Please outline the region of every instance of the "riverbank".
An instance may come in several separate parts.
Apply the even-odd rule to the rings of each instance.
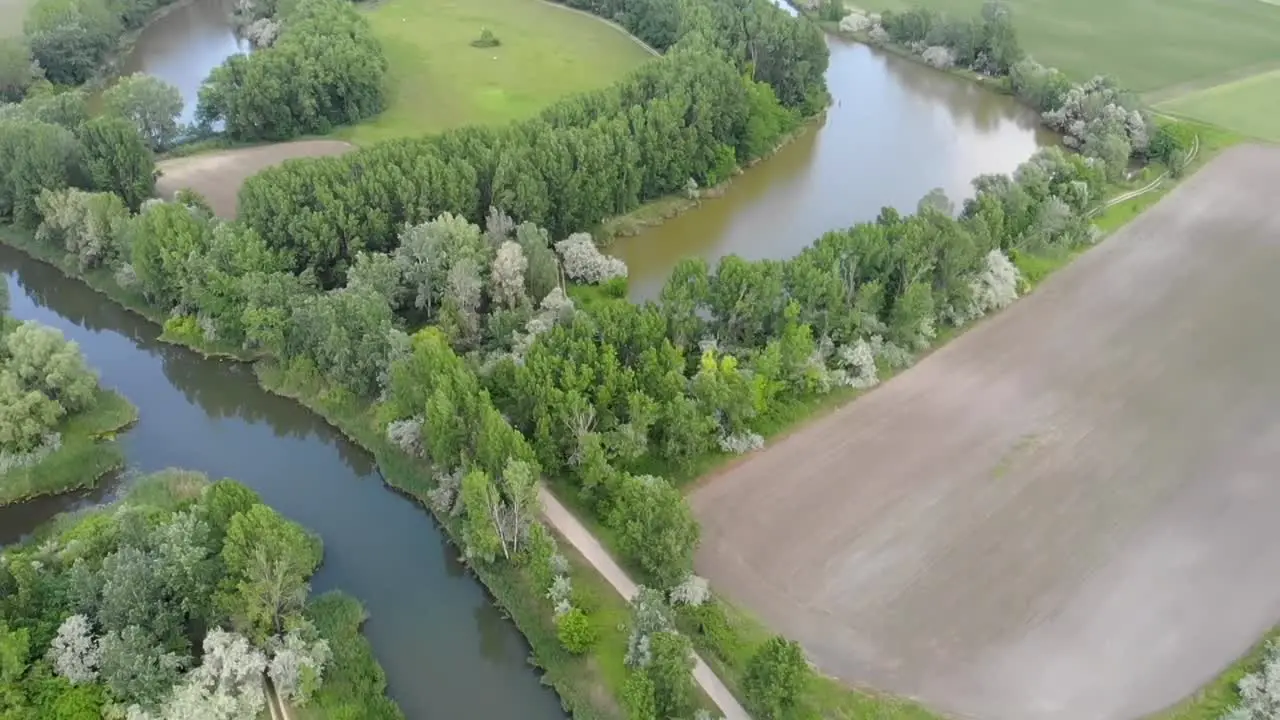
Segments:
[[[721,197],[740,176],[761,163],[767,161],[806,133],[815,132],[826,119],[828,111],[824,110],[808,118],[801,118],[796,127],[782,136],[775,146],[765,154],[737,168],[731,177],[716,186],[697,190],[693,193],[669,195],[643,204],[631,212],[605,219],[593,234],[598,245],[605,248],[616,239],[635,236],[698,207],[705,200],[712,200]]]
[[[66,419],[57,429],[61,438],[58,448],[34,464],[14,469],[0,475],[0,507],[25,501],[39,496],[59,494],[94,487],[108,474],[121,470],[125,464],[124,454],[115,436],[137,422],[137,409],[118,393],[100,387],[91,408]]]
[[[490,592],[496,605],[504,611],[530,643],[533,652],[530,663],[544,671],[543,683],[554,687],[564,706],[575,718],[619,718],[624,716],[618,704],[627,674],[622,662],[627,642],[628,603],[577,553],[566,553],[571,565],[570,577],[600,637],[588,655],[577,657],[566,651],[559,641],[550,606],[541,589],[523,569],[511,564],[468,564],[469,568]],[[438,512],[429,501],[429,493],[436,485],[428,467],[391,445],[381,430],[373,409],[346,392],[333,389],[311,369],[300,363],[288,369],[264,360],[254,366],[263,389],[296,401],[316,414],[374,456],[386,484],[429,510],[454,543],[460,545],[462,526],[459,517]]]
[[[584,562],[571,556],[574,586],[582,590],[601,637],[590,655],[577,657],[565,651],[558,640],[549,605],[542,592],[520,569],[510,566],[468,566],[528,641],[533,652],[531,662],[544,671],[543,683],[554,687],[566,709],[576,718],[622,718],[616,699],[621,697],[627,669],[621,665],[628,637],[623,625],[629,616],[628,604]],[[426,498],[433,485],[429,470],[390,445],[378,430],[372,411],[347,393],[330,389],[320,378],[297,367],[288,372],[249,353],[167,332],[159,336],[161,341],[188,348],[209,358],[253,363],[264,390],[300,403],[372,455],[388,486],[432,511],[434,518],[456,546],[462,529],[455,518],[434,512]],[[55,268],[73,280],[81,281],[113,302],[162,327],[164,317],[148,307],[140,297],[123,290],[108,272],[81,273],[35,241],[33,236],[10,226],[0,226],[0,241]]]

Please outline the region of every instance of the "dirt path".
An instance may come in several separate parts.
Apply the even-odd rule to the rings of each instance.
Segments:
[[[539,490],[545,518],[557,532],[570,542],[621,595],[629,600],[634,597],[638,587],[611,557],[608,552],[580,521],[544,487]],[[726,720],[751,720],[749,716],[730,691],[700,657],[695,655],[694,679],[720,709]]]
[[[309,140],[280,143],[202,154],[161,161],[156,165],[162,174],[157,183],[157,194],[167,199],[180,189],[188,188],[200,193],[208,200],[218,216],[228,218],[235,217],[237,196],[240,188],[248,178],[267,168],[294,158],[339,155],[356,147],[346,142],[327,140]]]
[[[1280,215],[1273,208],[1280,183],[1280,148],[1253,146],[1227,152],[1133,222],[1004,312],[975,328],[870,394],[778,443],[697,490],[691,499],[704,531],[697,567],[715,586],[803,644],[822,668],[844,680],[918,698],[947,712],[990,720],[1127,720],[1171,705],[1213,677],[1280,618],[1280,480],[1280,306],[1271,287],[1280,281]]]

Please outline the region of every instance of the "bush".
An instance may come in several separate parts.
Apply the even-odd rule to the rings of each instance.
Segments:
[[[791,709],[795,707],[809,680],[812,672],[798,643],[777,636],[765,642],[750,659],[744,683],[744,689],[749,703],[757,716],[765,720],[776,720],[787,716]]]
[[[478,48],[488,48],[500,46],[501,41],[487,28],[483,29],[479,37],[471,42],[471,46]]]
[[[585,612],[579,608],[575,607],[559,615],[556,619],[557,635],[563,647],[568,651],[576,655],[584,654],[593,647],[598,639],[598,631],[594,626]]]

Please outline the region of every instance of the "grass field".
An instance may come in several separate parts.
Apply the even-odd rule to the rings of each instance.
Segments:
[[[1249,136],[1280,143],[1280,69],[1179,97],[1157,105],[1158,110],[1202,120],[1235,130]],[[1276,30],[1280,35],[1280,26]],[[1280,37],[1276,41],[1280,46]]]
[[[388,0],[374,6],[367,14],[390,62],[390,102],[388,110],[372,120],[336,133],[360,145],[395,137],[419,135],[472,124],[499,124],[531,116],[555,100],[570,94],[606,86],[651,57],[649,51],[627,33],[595,17],[538,0]],[[487,28],[502,42],[499,47],[477,48],[470,45]]]
[[[1246,68],[1280,62],[1280,5],[1255,0],[1005,0],[1012,8],[1024,47],[1038,59],[1082,80],[1100,72],[1115,76],[1132,89],[1145,94],[1178,85],[1209,87]],[[983,0],[850,0],[851,4],[871,10],[900,9],[920,5],[958,15],[977,15]]]

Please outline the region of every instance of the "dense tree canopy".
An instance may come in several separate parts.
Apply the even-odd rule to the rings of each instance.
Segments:
[[[131,499],[93,511],[63,525],[47,539],[6,549],[0,567],[0,716],[17,719],[127,717],[133,720],[195,717],[230,720],[257,716],[264,708],[263,678],[269,676],[282,696],[303,705],[322,680],[331,650],[302,611],[307,578],[319,562],[319,542],[262,504],[253,493],[229,480],[203,486],[189,475],[171,473],[142,481],[153,501]]]
[[[274,44],[249,55],[234,55],[212,73],[200,90],[197,120],[206,126],[224,122],[226,133],[234,138],[279,140],[310,133],[320,134],[378,113],[383,108],[386,59],[365,18],[344,0],[300,0],[282,15],[284,30]]]

